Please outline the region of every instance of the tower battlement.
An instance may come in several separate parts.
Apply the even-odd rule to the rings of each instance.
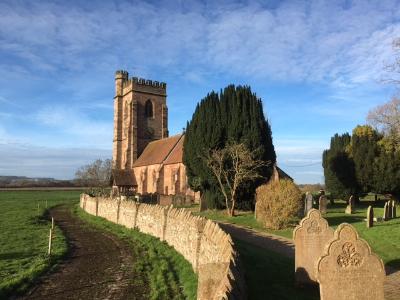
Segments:
[[[115,78],[118,79],[123,79],[128,80],[129,73],[127,71],[123,70],[117,70],[115,73]]]
[[[133,84],[136,85],[159,88],[160,89],[166,90],[166,83],[164,82],[155,81],[138,77],[133,77],[129,78],[129,74],[127,71],[123,70],[117,70],[115,74],[115,80],[118,80],[122,86],[122,88],[124,88]]]
[[[164,82],[155,81],[138,77],[133,77],[129,79],[123,81],[123,87],[129,86],[129,85],[133,84],[146,86],[164,89],[166,89],[166,83]]]

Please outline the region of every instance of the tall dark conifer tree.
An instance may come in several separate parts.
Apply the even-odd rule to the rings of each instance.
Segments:
[[[357,182],[356,180],[354,163],[349,155],[348,151],[351,141],[351,137],[347,132],[346,134],[340,135],[336,134],[331,138],[330,149],[323,151],[323,163],[325,182],[326,189],[331,192],[333,197],[341,198],[347,200],[350,195],[357,194],[358,190]]]
[[[354,128],[351,140],[351,155],[354,162],[356,178],[360,188],[360,192],[364,194],[375,190],[374,185],[374,174],[377,172],[374,169],[374,161],[377,156],[379,151],[378,142],[381,137],[378,132],[368,125],[358,126]]]
[[[191,121],[188,122],[184,144],[184,152],[183,159],[187,169],[189,185],[196,190],[200,190],[211,207],[222,207],[224,202],[219,191],[217,182],[204,162],[201,158],[211,149],[220,149],[230,142],[244,143],[249,150],[259,149],[257,158],[271,162],[270,167],[260,170],[266,181],[271,173],[271,167],[276,161],[276,156],[272,140],[272,134],[270,126],[264,115],[261,100],[251,91],[250,87],[229,85],[218,94],[214,92],[209,93],[197,106]],[[249,182],[239,191],[240,197],[243,201],[238,203],[238,207],[251,207],[255,188],[259,182]]]

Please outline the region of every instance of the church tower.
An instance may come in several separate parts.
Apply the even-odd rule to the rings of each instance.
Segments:
[[[141,154],[148,143],[152,141],[168,137],[168,111],[166,103],[166,83],[134,77],[130,78],[127,71],[120,70],[115,73],[114,121],[113,156],[113,169],[132,169],[133,164]]]

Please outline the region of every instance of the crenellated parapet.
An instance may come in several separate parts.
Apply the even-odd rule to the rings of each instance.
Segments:
[[[129,86],[129,85],[133,84],[146,86],[153,87],[157,88],[166,89],[166,83],[164,82],[155,81],[138,77],[133,77],[129,79],[128,79],[123,83],[123,87]]]

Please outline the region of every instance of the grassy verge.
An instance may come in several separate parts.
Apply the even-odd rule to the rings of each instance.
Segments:
[[[281,255],[239,240],[235,240],[235,247],[239,250],[241,261],[245,270],[245,279],[248,290],[248,298],[256,300],[277,299],[291,299],[308,300],[319,299],[319,294],[318,289],[305,289],[295,288],[294,281],[294,260],[285,257]]]
[[[144,274],[146,278],[135,278],[135,280],[144,280],[144,284],[150,285],[150,299],[196,299],[197,291],[197,276],[194,272],[189,262],[185,260],[182,256],[171,247],[165,243],[154,237],[141,233],[136,230],[132,230],[108,221],[102,218],[91,216],[76,206],[75,213],[82,219],[91,225],[111,233],[126,241],[132,245],[133,257],[140,258],[134,263],[135,273],[140,274]]]
[[[60,230],[56,226],[55,233],[55,238],[53,241],[53,249],[51,258],[47,257],[48,238],[50,223],[46,216],[46,202],[48,208],[63,203],[67,203],[79,199],[79,191],[0,191],[0,299],[13,295],[19,294],[26,290],[35,279],[56,264],[66,252],[67,248],[67,244],[65,239]]]

